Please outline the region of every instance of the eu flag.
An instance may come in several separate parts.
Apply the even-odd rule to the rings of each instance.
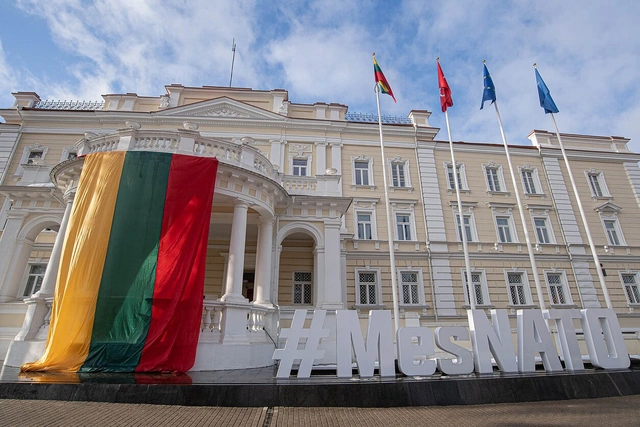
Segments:
[[[552,113],[558,113],[559,111],[551,96],[548,88],[536,68],[535,72],[540,103],[540,106],[545,110],[545,114]]]
[[[492,105],[496,100],[496,94],[494,85],[491,77],[485,63],[484,68],[484,88],[481,106],[480,109],[483,109],[484,103],[487,101],[491,101]]]

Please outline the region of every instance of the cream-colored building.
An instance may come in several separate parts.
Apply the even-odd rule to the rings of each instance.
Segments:
[[[345,104],[297,104],[289,101],[287,91],[169,85],[161,97],[144,97],[133,94],[110,94],[100,103],[41,101],[36,93],[16,92],[14,106],[0,110],[5,123],[0,123],[0,355],[10,367],[37,358],[44,349],[57,268],[66,226],[85,154],[115,150],[148,150],[217,157],[220,162],[211,217],[202,328],[195,369],[202,370],[269,365],[279,330],[290,322],[295,308],[329,309],[328,325],[335,321],[331,310],[356,309],[365,323],[369,310],[393,308],[382,162],[386,164],[397,273],[401,325],[426,326],[465,324],[470,296],[479,308],[510,309],[514,327],[516,309],[540,307],[515,194],[520,193],[546,308],[585,308],[606,306],[588,239],[555,135],[542,130],[530,132],[531,146],[512,146],[509,150],[517,176],[514,188],[502,144],[454,143],[461,190],[463,228],[455,225],[459,218],[448,142],[436,140],[439,129],[428,126],[428,111],[412,110],[407,117],[384,119],[385,159],[381,159],[377,117],[348,113]],[[562,135],[613,306],[618,315],[630,354],[640,354],[640,315],[633,311],[640,306],[640,156],[628,150],[626,138]],[[465,266],[460,232],[467,236],[473,283],[470,294],[465,291]],[[334,361],[331,336],[325,343],[327,364]]]

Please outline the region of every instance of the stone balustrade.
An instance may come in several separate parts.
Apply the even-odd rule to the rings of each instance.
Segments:
[[[99,152],[137,150],[147,150],[159,152],[167,152],[208,157],[216,157],[221,162],[251,170],[270,179],[278,181],[277,174],[269,160],[256,149],[247,144],[241,144],[215,139],[202,137],[199,132],[186,130],[172,131],[163,131],[132,129],[122,129],[113,134],[92,137],[88,136],[79,141],[76,145],[79,156]]]

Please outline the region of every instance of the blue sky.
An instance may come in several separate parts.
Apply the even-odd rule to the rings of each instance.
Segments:
[[[561,112],[556,116],[561,132],[631,137],[630,147],[640,153],[640,30],[636,20],[640,14],[640,2],[631,0],[547,1],[371,1],[327,0],[320,1],[200,0],[47,0],[0,0],[0,108],[13,105],[12,91],[35,91],[44,99],[100,100],[102,94],[133,92],[154,97],[165,93],[164,84],[180,83],[186,86],[228,85],[231,60],[231,41],[235,36],[237,48],[233,85],[267,90],[275,88],[288,89],[290,100],[297,103],[336,102],[348,105],[351,112],[376,112],[371,55],[374,51],[398,101],[396,105],[387,95],[382,100],[383,114],[406,116],[411,109],[432,110],[430,125],[443,128],[437,139],[447,140],[444,116],[440,111],[435,58],[439,56],[453,94],[454,106],[449,110],[453,140],[501,143],[494,108],[479,109],[482,93],[482,62],[485,58],[497,89],[499,104],[509,144],[528,144],[527,135],[532,129],[552,130],[552,120],[539,108],[532,64],[536,62]]]

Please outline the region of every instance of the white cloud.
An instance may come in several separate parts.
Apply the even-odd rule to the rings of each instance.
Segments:
[[[531,0],[507,3],[454,0],[443,2],[406,1],[394,9],[376,0],[314,0],[303,2],[271,3],[248,0],[237,1],[181,0],[154,1],[108,0],[89,2],[78,0],[20,0],[19,7],[45,20],[54,41],[67,52],[67,77],[48,76],[45,70],[10,70],[14,83],[1,82],[5,87],[20,83],[22,90],[37,90],[41,95],[59,98],[99,99],[100,94],[112,92],[136,92],[142,95],[159,95],[164,84],[177,83],[188,85],[228,85],[233,36],[238,44],[233,86],[247,86],[259,89],[286,88],[293,102],[338,102],[349,105],[351,111],[375,112],[371,55],[374,50],[399,102],[383,101],[384,113],[404,115],[413,108],[434,110],[430,123],[441,128],[445,122],[439,110],[435,57],[440,56],[456,103],[450,113],[454,140],[501,142],[493,112],[479,109],[482,90],[482,59],[486,59],[497,88],[501,111],[510,143],[528,143],[526,136],[532,128],[551,129],[551,122],[538,105],[532,63],[536,61],[562,113],[557,116],[561,131],[569,133],[618,134],[633,138],[632,147],[640,152],[640,129],[635,120],[640,104],[637,82],[640,68],[640,32],[634,20],[640,15],[640,4],[627,0],[613,0],[607,3],[567,1],[551,5]],[[6,69],[12,65],[5,59],[0,65]]]

